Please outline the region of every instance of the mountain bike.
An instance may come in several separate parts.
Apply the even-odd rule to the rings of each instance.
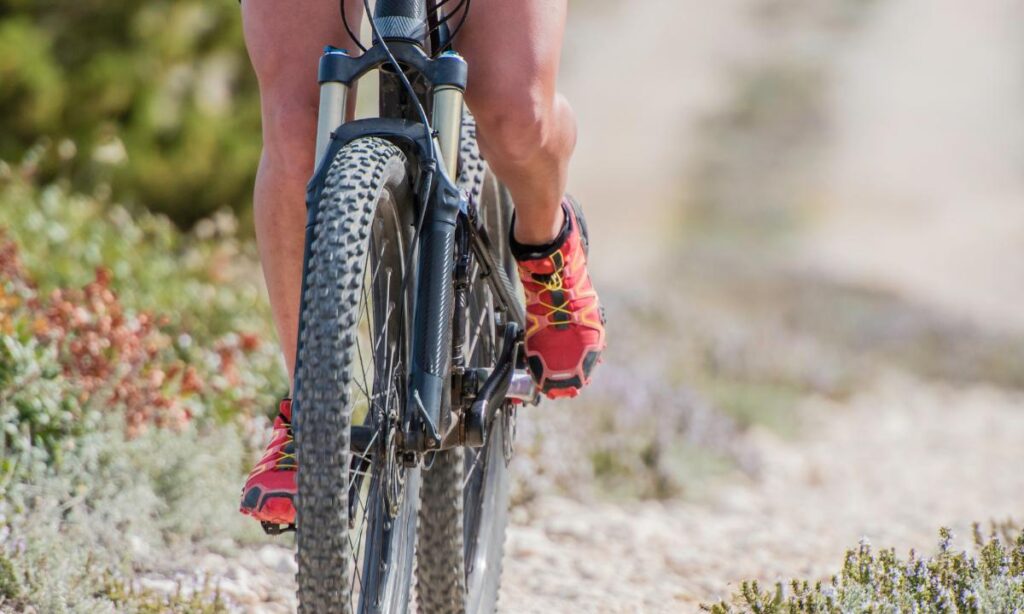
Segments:
[[[445,0],[378,0],[374,9],[364,0],[373,35],[372,45],[357,55],[328,45],[319,63],[320,98],[314,172],[307,189],[308,206],[293,422],[299,470],[295,526],[263,524],[268,533],[296,530],[299,604],[301,612],[406,612],[415,596],[420,613],[494,612],[499,590],[517,406],[540,400],[522,358],[524,310],[507,242],[513,205],[507,191],[488,169],[477,148],[473,120],[463,103],[468,65],[451,47],[471,2],[460,0],[453,10],[444,11]],[[371,70],[380,76],[379,117],[344,121],[350,89]],[[342,4],[341,18],[352,32]]]

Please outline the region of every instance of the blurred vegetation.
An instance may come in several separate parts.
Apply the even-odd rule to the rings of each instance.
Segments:
[[[70,3],[51,0],[0,0],[0,160],[17,160],[39,142],[57,144],[36,160],[42,180],[50,180],[70,164],[69,178],[77,191],[113,195],[116,199],[168,214],[174,221],[187,226],[226,206],[237,211],[249,202],[260,147],[258,94],[242,43],[241,24],[236,0],[158,0],[142,2],[123,0],[85,0]]]
[[[64,181],[40,187],[33,182],[38,167],[30,155],[22,165],[0,167],[0,609],[33,607],[40,611],[219,611],[224,605],[215,592],[156,595],[133,586],[134,565],[155,569],[176,559],[173,551],[255,538],[257,526],[240,515],[223,513],[237,506],[237,493],[249,464],[262,445],[274,403],[288,388],[273,338],[251,246],[235,237],[236,219],[224,212],[199,221],[191,232],[181,232],[167,218],[146,212],[134,216],[102,199],[73,193]]]
[[[1018,612],[1024,609],[1024,535],[1011,527],[994,528],[988,538],[984,537],[976,524],[974,531],[975,554],[953,550],[950,529],[940,529],[939,551],[935,557],[924,558],[911,551],[906,559],[899,558],[892,549],[875,552],[866,541],[847,552],[841,571],[827,583],[793,580],[788,586],[778,583],[773,591],[763,591],[756,581],[745,582],[731,600],[701,607],[712,614],[750,613],[767,614],[836,614],[844,612],[952,612],[968,614]]]
[[[109,268],[111,288],[131,309],[159,312],[174,324],[203,339],[234,332],[269,332],[269,312],[252,242],[238,236],[238,222],[230,212],[220,211],[197,222],[190,232],[182,233],[163,215],[141,211],[130,212],[110,199],[76,193],[66,180],[40,186],[43,181],[34,170],[38,159],[46,156],[44,147],[31,150],[25,161],[13,167],[0,162],[0,225],[19,249],[19,258],[33,281],[45,295],[57,288],[82,286],[93,280],[97,268]]]
[[[234,237],[235,219],[226,213],[200,222],[190,234],[182,234],[165,218],[147,213],[134,218],[123,209],[72,193],[55,184],[41,189],[25,179],[26,167],[0,169],[0,340],[0,415],[7,426],[2,474],[13,470],[18,451],[58,459],[62,439],[94,427],[94,413],[122,413],[132,432],[148,424],[171,427],[199,418],[224,422],[273,405],[272,398],[288,389],[269,329],[269,320],[254,266],[245,266],[247,249]]]

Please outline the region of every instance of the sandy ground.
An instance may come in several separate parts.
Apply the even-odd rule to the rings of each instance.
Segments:
[[[955,390],[931,387],[897,377],[857,396],[845,407],[821,407],[822,401],[809,400],[805,409],[812,425],[798,441],[781,441],[765,433],[756,444],[765,459],[764,475],[756,482],[730,484],[706,502],[582,503],[553,498],[539,503],[532,518],[511,529],[502,606],[503,612],[697,612],[700,603],[728,597],[745,578],[768,582],[829,576],[837,570],[846,549],[865,536],[874,544],[928,552],[935,548],[938,527],[950,525],[968,546],[970,522],[1007,518],[1024,507],[1024,475],[1012,468],[1019,465],[1019,443],[1024,435],[1023,398],[988,389]]]
[[[810,398],[802,408],[808,426],[799,438],[789,441],[767,432],[755,434],[751,442],[765,461],[759,479],[730,482],[703,501],[647,502],[576,501],[557,497],[542,499],[517,515],[509,532],[500,611],[509,613],[592,612],[695,612],[703,604],[730,596],[742,580],[785,581],[793,577],[826,578],[837,570],[846,549],[864,537],[876,545],[929,553],[936,545],[938,527],[950,526],[967,548],[971,522],[1007,519],[1024,508],[1024,473],[1019,471],[1020,441],[1024,441],[1024,396],[984,387],[955,390],[893,375],[839,407],[828,401]],[[211,554],[197,561],[196,570],[216,578],[224,594],[243,612],[294,612],[294,563],[291,549],[269,545],[231,559]],[[171,581],[152,579],[147,586],[172,590]]]
[[[1005,518],[1024,509],[1024,473],[1017,471],[1024,434],[1024,396],[988,387],[953,388],[891,372],[841,405],[810,397],[801,406],[804,428],[792,439],[757,431],[750,440],[765,463],[759,478],[729,480],[702,500],[665,502],[574,501],[551,496],[516,514],[510,531],[501,605],[502,612],[692,612],[703,602],[728,596],[744,578],[826,577],[840,566],[843,552],[864,536],[881,545],[930,551],[940,526],[952,526],[966,547],[970,522]],[[981,321],[994,330],[1024,327],[1024,180],[1019,170],[1022,154],[1020,7],[1010,0],[987,0],[966,11],[955,0],[888,0],[879,4],[835,61],[829,113],[833,124],[826,185],[817,222],[801,245],[805,259],[829,277],[889,287],[931,306]],[[689,140],[700,117],[722,99],[728,63],[752,53],[736,42],[754,40],[746,14],[750,1],[648,0],[641,11],[625,3],[595,3],[593,11],[576,19],[567,45],[564,89],[577,104],[582,134],[572,187],[589,207],[595,243],[594,267],[613,289],[628,289],[634,271],[650,266],[670,243],[674,199],[691,152]],[[233,562],[211,554],[198,566],[221,579],[222,590],[245,611],[291,611],[294,605],[291,550],[271,544]]]

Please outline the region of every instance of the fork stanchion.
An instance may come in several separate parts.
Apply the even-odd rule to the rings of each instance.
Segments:
[[[331,133],[345,121],[349,90],[349,85],[341,81],[327,80],[320,82],[320,93],[314,164],[314,172],[318,168],[331,140]],[[331,47],[326,47],[324,53],[324,57],[337,56],[349,57],[345,50]]]
[[[465,59],[453,52],[445,52],[437,60],[440,75],[452,74],[451,83],[436,83],[433,90],[432,114],[431,123],[437,137],[439,151],[448,176],[454,180],[457,176],[459,147],[461,140],[461,132],[464,98],[464,89]]]

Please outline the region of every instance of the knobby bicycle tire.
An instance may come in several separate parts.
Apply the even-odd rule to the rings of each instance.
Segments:
[[[406,469],[394,458],[391,434],[395,433],[394,423],[403,413],[409,349],[412,283],[403,284],[405,256],[410,242],[412,208],[406,157],[395,145],[378,138],[364,138],[341,148],[326,177],[316,221],[301,311],[302,326],[294,424],[298,462],[297,531],[298,592],[300,612],[322,614],[360,612],[405,612],[411,598],[420,469]],[[373,430],[373,443],[364,454],[352,453],[350,427],[359,421]],[[367,351],[362,343],[367,335],[372,340]],[[367,382],[368,367],[373,381]]]

